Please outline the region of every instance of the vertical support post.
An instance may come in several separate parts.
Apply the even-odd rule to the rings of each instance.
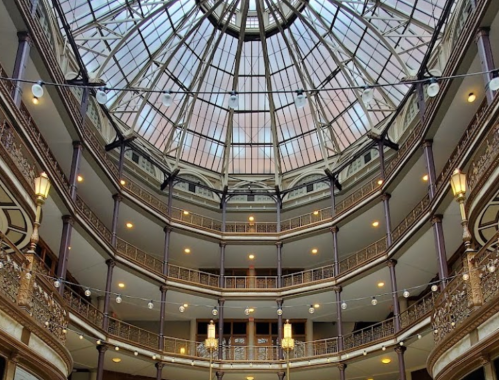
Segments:
[[[335,210],[336,202],[334,190],[335,190],[335,186],[333,181],[331,179],[330,182],[330,188],[331,206],[331,215],[334,216],[335,216]]]
[[[173,178],[170,178],[168,184],[168,198],[167,213],[170,218],[172,214],[173,200],[173,189],[174,187]]]
[[[106,333],[108,331],[109,323],[109,315],[110,297],[110,293],[112,288],[112,284],[113,272],[116,262],[111,259],[107,259],[106,263],[108,267],[106,281],[105,297],[104,304],[104,308],[103,315],[104,313],[103,324],[103,329]]]
[[[156,373],[156,380],[162,380],[162,372],[164,365],[164,363],[162,362],[158,362],[154,364],[157,370]]]
[[[114,202],[113,209],[112,224],[111,229],[112,233],[111,240],[111,245],[115,248],[116,248],[117,242],[117,229],[119,216],[120,204],[122,200],[122,196],[118,193],[117,193],[112,196]]]
[[[282,248],[283,244],[282,242],[278,242],[276,243],[277,253],[277,287],[280,288],[282,287]]]
[[[424,123],[426,109],[426,105],[424,89],[424,84],[421,82],[416,84],[416,99],[417,101],[420,120],[421,123]]]
[[[31,38],[28,33],[29,32],[17,32],[18,40],[18,45],[12,78],[19,79],[24,79],[25,77],[26,68],[30,53],[31,47]],[[14,86],[12,90],[12,97],[15,104],[19,109],[22,99],[22,87],[23,83],[18,81],[14,81]]]
[[[223,380],[224,372],[222,371],[216,371],[216,374],[217,380]]]
[[[400,380],[406,380],[406,374],[405,365],[404,354],[406,350],[406,346],[398,346],[394,349],[397,354],[398,359],[399,379]]]
[[[225,195],[222,198],[221,203],[222,215],[222,219],[221,232],[226,232],[226,213],[227,199]]]
[[[344,363],[341,363],[337,364],[339,370],[340,380],[346,380],[346,373],[345,373],[347,366],[348,365]]]
[[[170,237],[172,229],[171,227],[167,225],[164,228],[165,237],[164,242],[163,259],[163,263],[162,272],[164,276],[168,275],[169,252],[170,244]]]
[[[340,273],[339,250],[338,243],[338,236],[339,228],[336,226],[332,226],[330,229],[333,239],[333,245],[334,265],[334,277],[338,277]]]
[[[283,353],[282,345],[283,333],[283,319],[282,314],[278,315],[278,337],[277,341],[278,351],[278,359],[282,360],[284,358]],[[280,299],[276,299],[277,307],[277,308],[282,310],[283,302],[283,300],[279,298]]]
[[[482,71],[487,72],[483,74],[485,86],[485,92],[487,100],[488,105],[491,104],[494,98],[495,92],[490,89],[489,84],[490,80],[494,77],[493,73],[488,72],[495,69],[495,67],[489,34],[491,29],[487,27],[482,27],[478,29],[476,38],[476,42],[481,63]]]
[[[223,354],[224,354],[223,350],[224,346],[224,307],[225,299],[221,298],[218,301],[219,318],[218,323],[218,345],[219,343],[218,352],[218,359],[223,359]]]
[[[77,180],[78,175],[80,168],[81,155],[83,147],[81,141],[73,141],[73,151],[72,160],[69,179],[70,187],[70,194],[72,201],[76,200]]]
[[[386,230],[387,241],[387,245],[389,248],[392,244],[392,236],[391,217],[389,205],[389,201],[391,197],[391,195],[387,193],[383,193],[381,197],[382,198]]]
[[[282,202],[281,198],[277,195],[276,208],[276,232],[281,232],[281,216]]]
[[[82,125],[84,125],[88,108],[89,102],[89,88],[87,87],[83,87],[81,104],[80,105],[80,113],[82,120]]]
[[[97,380],[103,380],[104,362],[105,358],[105,354],[108,348],[106,345],[99,345],[96,347],[98,351],[97,376]]]
[[[74,221],[72,217],[68,215],[62,216],[63,224],[61,239],[59,250],[59,257],[56,276],[57,278],[62,280],[60,286],[58,290],[61,295],[65,294],[64,293],[64,280],[66,279],[67,269],[69,257],[69,249],[71,242],[71,238],[73,226]]]
[[[341,307],[342,301],[341,297],[342,287],[340,286],[334,286],[333,289],[335,293],[335,297],[337,314],[337,329],[338,347],[338,351],[340,352],[344,349],[343,338],[342,312],[342,308]]]
[[[123,172],[125,155],[126,147],[125,143],[122,142],[120,146],[120,151],[118,165],[118,181],[124,180],[123,179]]]
[[[431,221],[433,228],[434,233],[435,245],[437,252],[437,256],[439,268],[439,278],[441,282],[441,290],[445,289],[446,283],[448,276],[448,269],[446,249],[444,237],[443,232],[442,222],[443,216],[438,214],[432,217]]]
[[[395,268],[397,261],[393,259],[387,260],[387,265],[389,268],[391,287],[392,296],[392,300],[394,308],[394,320],[395,334],[400,330],[400,307],[398,297],[398,292],[396,276]]]
[[[378,140],[379,162],[380,160],[380,177],[384,184],[385,181],[385,164],[384,149],[384,145],[382,140]]]
[[[284,380],[285,376],[286,373],[283,371],[279,371],[281,372],[277,372],[277,374],[278,380]]]
[[[225,279],[224,281],[225,273],[225,250],[226,244],[225,242],[221,242],[219,243],[220,251],[220,268],[219,285],[220,289],[225,287]]]
[[[158,347],[160,351],[163,351],[164,347],[164,322],[165,316],[166,302],[167,288],[164,284],[160,286],[161,298],[160,310],[159,329],[159,342]]]
[[[428,175],[429,184],[428,188],[429,198],[433,200],[436,190],[436,174],[432,146],[433,140],[425,140],[423,143],[423,150],[425,158],[425,162]]]

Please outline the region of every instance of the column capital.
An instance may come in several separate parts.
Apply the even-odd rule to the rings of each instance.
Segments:
[[[283,244],[283,242],[281,241],[279,241],[275,243],[276,247],[278,248],[282,248]]]
[[[341,362],[337,364],[337,368],[341,371],[343,371],[347,368],[347,364],[345,363],[343,363]]]
[[[162,294],[164,291],[165,293],[168,291],[168,287],[165,285],[161,285],[159,288]]]
[[[477,39],[483,36],[489,36],[490,32],[490,27],[478,27],[476,37]]]
[[[118,193],[114,194],[112,197],[115,201],[120,202],[122,201],[123,197]]]
[[[277,298],[276,301],[278,307],[282,307],[283,303],[283,299],[281,298]]]
[[[17,364],[18,363],[20,358],[20,354],[18,350],[14,350],[12,351],[11,351],[8,359],[13,362]]]
[[[220,307],[223,307],[225,302],[225,299],[224,298],[220,298],[219,300],[218,298],[218,303]]]
[[[166,225],[163,229],[164,232],[166,233],[170,233],[172,231],[172,227],[170,225]]]
[[[330,227],[330,232],[334,234],[334,233],[338,233],[339,231],[339,227],[335,225],[335,226]]]
[[[25,31],[19,31],[21,32],[17,32],[18,41],[21,42],[26,42],[30,44],[30,45],[32,44],[32,40],[30,35],[29,32]]]
[[[73,148],[78,149],[83,149],[83,143],[81,141],[77,140],[72,142]]]
[[[108,350],[108,346],[103,344],[99,345],[97,345],[96,348],[99,352],[100,353],[104,353]]]
[[[425,139],[422,144],[424,148],[425,147],[432,147],[433,143],[433,140],[431,139]]]
[[[403,355],[404,353],[407,349],[407,347],[398,345],[394,348],[394,351],[398,354]]]
[[[443,215],[441,214],[436,214],[432,216],[431,220],[431,224],[433,225],[437,223],[441,223],[443,219]]]
[[[74,223],[74,218],[70,215],[64,215],[60,218],[63,220],[63,223],[66,223],[71,225],[72,227]]]
[[[277,375],[279,380],[283,380],[285,376],[285,372],[284,372],[280,371],[282,372],[277,372]]]
[[[116,262],[113,260],[112,259],[108,259],[107,261],[106,259],[106,265],[107,263],[108,267],[114,268],[116,266]]]
[[[222,380],[223,376],[224,376],[224,372],[222,371],[216,371],[216,374],[217,380]]]
[[[223,241],[219,242],[219,247],[221,248],[225,248],[227,246],[227,242]]]
[[[393,259],[389,259],[388,261],[387,259],[386,265],[389,267],[395,267],[397,263],[397,260]]]
[[[332,287],[332,288],[335,293],[341,293],[342,291],[342,286],[340,285],[336,285]]]
[[[156,361],[155,366],[158,370],[162,370],[164,366],[164,363],[162,362],[157,362]]]
[[[383,193],[381,196],[382,201],[385,201],[390,199],[391,198],[391,194],[387,193]]]

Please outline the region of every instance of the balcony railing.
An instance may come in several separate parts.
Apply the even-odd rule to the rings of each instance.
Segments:
[[[224,288],[227,289],[277,289],[277,276],[224,276]]]

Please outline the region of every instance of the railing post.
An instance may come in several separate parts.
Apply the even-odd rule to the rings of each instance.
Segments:
[[[445,289],[446,283],[448,276],[448,269],[446,249],[444,237],[443,232],[442,222],[443,216],[438,214],[433,216],[431,220],[433,228],[434,234],[435,245],[436,249],[439,268],[439,276],[441,288],[442,290]]]
[[[23,271],[19,273],[21,273],[21,277],[19,281],[19,289],[17,299],[17,303],[19,307],[29,313],[31,308],[34,285],[35,284],[36,272],[36,264],[35,253],[28,253],[24,255]]]
[[[466,255],[464,259],[464,267],[467,271],[468,277],[469,282],[466,287],[467,291],[468,305],[473,308],[477,308],[483,304],[483,294],[481,288],[481,281],[479,273],[479,270],[476,265],[475,257],[477,252],[470,248],[466,249]]]
[[[223,380],[224,372],[222,371],[216,371],[216,374],[217,380]]]
[[[392,296],[392,300],[394,308],[394,322],[395,332],[398,332],[400,329],[400,307],[398,297],[398,292],[396,276],[395,267],[398,261],[391,259],[387,261],[387,266],[389,267],[391,287]]]
[[[399,379],[400,380],[406,380],[406,374],[405,365],[404,354],[406,350],[406,346],[396,346],[394,349],[397,354],[398,359]]]
[[[343,336],[342,315],[342,306],[341,308],[342,302],[341,297],[342,287],[340,286],[334,286],[333,289],[335,293],[335,297],[337,316],[337,329],[338,347],[338,351],[341,352],[344,348]]]
[[[158,347],[160,351],[163,351],[164,347],[164,322],[165,316],[166,302],[167,288],[164,284],[160,286],[161,298],[160,310],[159,329],[159,338]]]
[[[103,330],[108,333],[109,323],[109,315],[110,297],[110,293],[112,289],[112,282],[113,272],[116,262],[111,259],[107,259],[106,263],[108,267],[107,272],[105,293],[104,308],[103,312],[104,316],[103,321]]]

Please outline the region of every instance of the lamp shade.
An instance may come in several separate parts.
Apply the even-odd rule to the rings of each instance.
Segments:
[[[211,320],[209,325],[208,326],[208,330],[207,339],[205,339],[205,347],[208,349],[213,350],[217,348],[218,346],[218,339],[215,338],[215,325],[213,321],[214,320]]]
[[[35,98],[40,98],[43,96],[44,92],[43,86],[43,82],[39,81],[37,83],[33,84],[32,89],[32,93]]]
[[[44,200],[48,198],[48,195],[51,187],[49,179],[46,173],[44,172],[42,173],[41,173],[39,177],[35,178],[34,182],[35,188],[35,196],[40,197]]]
[[[465,197],[467,189],[466,176],[467,175],[463,173],[458,169],[456,169],[452,175],[450,180],[453,193],[453,194],[456,199],[460,199]]]
[[[283,338],[281,342],[281,345],[283,349],[290,350],[294,349],[294,340],[292,337],[292,326],[289,322],[289,320],[288,319],[284,325]]]
[[[284,326],[283,337],[285,339],[291,339],[292,337],[292,326],[289,322],[289,320],[287,320]]]
[[[495,91],[499,90],[499,77],[494,77],[489,83],[489,89],[493,91]]]
[[[229,104],[229,108],[233,109],[237,109],[239,105],[239,103],[238,94],[234,91],[232,91],[230,96],[228,106]]]
[[[213,321],[214,320],[211,320],[209,325],[208,326],[208,339],[214,339],[215,337],[215,325]]]
[[[437,96],[439,92],[440,88],[440,86],[436,79],[434,78],[433,77],[430,81],[430,83],[427,88],[427,92],[428,96],[432,98]]]
[[[171,93],[168,91],[169,92],[165,92],[162,97],[162,104],[166,107],[168,107],[172,105],[173,98]]]

